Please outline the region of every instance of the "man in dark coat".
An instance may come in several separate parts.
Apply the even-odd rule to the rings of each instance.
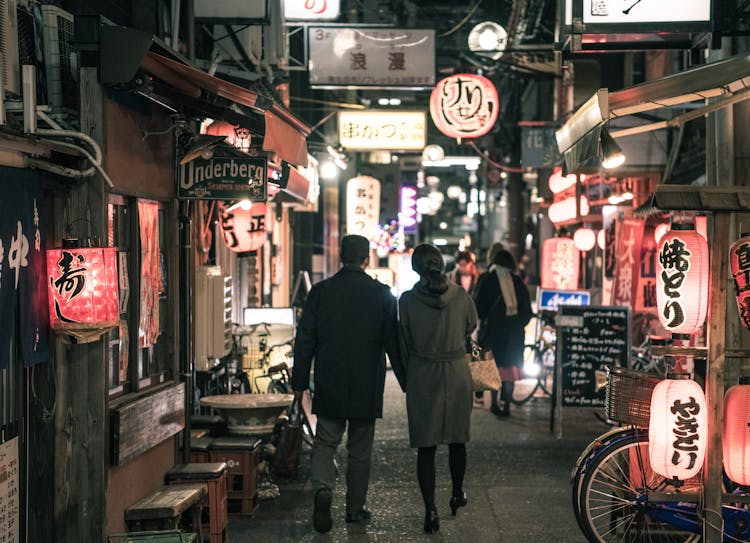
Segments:
[[[298,396],[309,387],[311,366],[314,358],[313,413],[317,414],[317,424],[311,459],[311,478],[314,495],[313,525],[321,534],[329,531],[332,525],[330,510],[335,477],[334,455],[348,425],[347,452],[347,473],[346,522],[367,521],[372,515],[365,507],[369,479],[375,420],[382,417],[383,397],[386,367],[384,355],[387,351],[395,370],[402,367],[398,346],[397,309],[396,301],[388,288],[365,273],[369,260],[369,241],[362,236],[350,235],[342,238],[340,256],[343,266],[335,275],[315,285],[308,295],[296,335],[291,385]]]

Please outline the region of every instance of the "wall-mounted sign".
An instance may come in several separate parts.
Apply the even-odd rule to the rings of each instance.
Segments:
[[[426,113],[418,111],[372,110],[340,111],[338,115],[338,140],[345,149],[354,150],[416,150],[420,151],[426,146]]]
[[[640,274],[641,244],[644,232],[644,224],[643,220],[625,219],[620,223],[617,234],[616,263],[612,295],[612,304],[634,307],[638,288],[638,281]]]
[[[542,253],[541,287],[545,289],[560,290],[577,290],[580,267],[580,254],[573,240],[569,238],[549,238],[543,242]]]
[[[417,209],[418,191],[416,186],[411,184],[404,184],[401,188],[400,193],[399,214],[398,212],[399,220],[404,232],[409,233],[413,233],[417,231],[418,225],[418,216]]]
[[[219,22],[231,20],[231,24],[241,24],[255,22],[267,22],[269,14],[267,0],[258,0],[249,2],[245,0],[194,0],[194,14],[195,18],[203,21],[214,21]]]
[[[308,27],[309,55],[309,71],[310,85],[315,88],[345,87],[354,88],[390,87],[420,89],[431,88],[435,83],[435,30],[403,29],[373,29],[330,27]]]
[[[349,180],[347,184],[346,203],[346,212],[347,222],[346,230],[347,234],[355,234],[363,236],[370,240],[374,239],[377,234],[380,214],[380,182],[375,178],[368,176],[359,176]]]
[[[590,301],[590,293],[587,291],[569,291],[545,289],[540,289],[539,296],[538,309],[542,310],[557,311],[560,305],[575,305],[573,306],[589,305]]]
[[[675,9],[675,3],[660,0],[582,0],[583,6],[583,23],[645,23],[710,21],[711,9],[711,0],[680,0],[679,9]]]
[[[177,171],[178,180],[177,199],[204,199],[237,200],[247,199],[255,201],[265,201],[267,197],[267,162],[266,158],[248,157],[214,157],[207,159],[200,157],[184,165],[180,165]]]
[[[18,453],[18,438],[13,438],[0,445],[0,526],[3,531],[0,535],[2,543],[19,543],[20,521],[19,493],[20,469]]]
[[[338,18],[340,11],[340,0],[284,0],[284,15],[286,20],[332,20]]]
[[[475,138],[486,134],[494,125],[497,119],[500,105],[497,92],[491,81],[485,77],[473,74],[456,74],[439,81],[431,93],[430,102],[430,111],[431,117],[437,128],[445,135],[452,138]]]
[[[560,157],[557,145],[554,126],[542,126],[519,123],[521,130],[521,159],[524,167],[547,168],[552,167],[559,162]]]

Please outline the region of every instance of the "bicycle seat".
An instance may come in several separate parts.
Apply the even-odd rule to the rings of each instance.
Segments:
[[[282,362],[276,365],[268,367],[268,373],[275,373],[284,371],[289,369],[289,367],[286,362]]]

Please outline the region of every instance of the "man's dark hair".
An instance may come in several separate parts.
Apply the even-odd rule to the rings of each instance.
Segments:
[[[370,243],[365,237],[357,235],[347,235],[342,238],[340,250],[340,260],[345,265],[361,265],[365,259],[369,257],[370,247]]]
[[[511,270],[511,271],[515,271],[516,267],[516,263],[512,253],[506,250],[499,250],[494,256],[493,260],[493,264],[501,266]]]

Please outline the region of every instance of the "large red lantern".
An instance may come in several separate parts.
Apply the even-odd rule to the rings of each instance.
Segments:
[[[563,177],[561,168],[555,168],[548,180],[548,185],[550,190],[553,194],[557,194],[563,192],[577,184],[577,178],[576,174],[570,174]],[[581,181],[585,180],[585,176],[581,174]]]
[[[583,227],[576,230],[574,234],[574,242],[577,249],[583,252],[586,252],[592,249],[596,244],[596,235],[593,230],[587,227]]]
[[[750,329],[750,233],[743,233],[740,238],[730,247],[730,267],[734,285],[740,320],[740,321],[745,328]]]
[[[583,217],[589,215],[590,209],[588,199],[584,196],[580,196],[580,209],[578,203],[576,196],[571,196],[555,202],[548,207],[548,214],[550,221],[556,224],[572,220],[579,216]]]
[[[569,238],[551,238],[544,241],[542,249],[542,263],[541,278],[542,288],[557,290],[576,290],[578,286],[580,263],[580,255],[573,240]]]
[[[652,469],[659,474],[670,479],[686,480],[696,475],[703,465],[707,439],[707,429],[705,396],[699,384],[689,378],[688,374],[673,375],[657,384],[652,393],[650,410],[649,433],[649,456]]]
[[[706,239],[697,232],[692,224],[673,224],[672,229],[663,236],[658,243],[657,260],[656,296],[659,318],[665,329],[673,334],[688,335],[699,332],[705,320],[708,300],[709,270],[708,248]]]
[[[724,408],[724,419],[722,436],[724,469],[728,477],[734,482],[744,486],[750,485],[750,428],[747,424],[750,420],[750,377],[741,377],[738,384],[730,388],[725,395]]]
[[[245,200],[225,209],[220,208],[220,224],[225,243],[232,252],[241,252],[254,251],[262,247],[266,240],[266,220],[267,206],[264,202],[251,203]]]
[[[497,91],[490,80],[480,75],[462,73],[450,76],[439,81],[431,93],[430,102],[430,112],[432,120],[440,132],[451,138],[475,138],[485,135],[494,125],[497,120],[500,106]]]
[[[117,259],[116,248],[64,248],[47,250],[47,265],[50,324],[51,328],[69,333],[82,339],[88,334],[90,341],[92,335],[97,337],[107,328],[117,325],[119,321]]]

